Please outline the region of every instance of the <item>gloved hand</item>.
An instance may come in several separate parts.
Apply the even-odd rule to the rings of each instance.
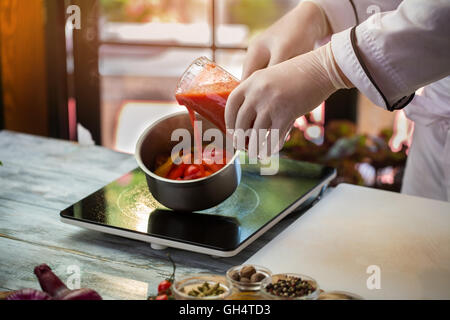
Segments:
[[[271,154],[278,152],[284,143],[286,136],[297,118],[313,110],[337,90],[343,88],[349,88],[351,84],[338,67],[334,59],[331,48],[331,43],[318,49],[276,65],[256,72],[238,86],[231,94],[226,105],[225,114],[226,125],[228,129],[239,129],[244,132],[252,128],[248,148],[250,158],[260,157],[265,158]],[[259,136],[259,129],[270,129],[269,138]],[[279,139],[271,144],[271,136],[279,132]],[[235,142],[240,141],[239,149],[243,149],[242,140],[235,137]]]
[[[255,39],[249,46],[244,64],[242,80],[244,80],[257,70],[274,65],[299,55],[313,50],[315,42],[324,38],[331,33],[330,28],[325,14],[319,6],[312,2],[302,1],[297,7],[292,10]]]

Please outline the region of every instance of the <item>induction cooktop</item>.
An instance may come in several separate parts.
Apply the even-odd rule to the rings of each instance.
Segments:
[[[151,243],[154,249],[162,249],[171,247],[223,257],[230,257],[237,254],[287,215],[318,196],[336,175],[335,169],[319,165],[280,158],[278,174],[273,176],[261,176],[259,165],[242,164],[242,180],[235,193],[218,206],[207,210],[195,212],[176,212],[164,207],[155,200],[148,190],[144,174],[140,169],[136,169],[61,212],[60,216],[63,222],[102,232]]]

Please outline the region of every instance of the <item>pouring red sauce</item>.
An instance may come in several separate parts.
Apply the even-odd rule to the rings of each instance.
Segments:
[[[185,159],[190,157],[191,163],[194,163],[194,155],[197,160],[201,158],[201,164],[193,164],[189,165],[184,163],[178,165],[172,164],[170,158],[156,166],[156,173],[159,175],[169,179],[180,180],[190,180],[202,178],[210,175],[222,169],[226,165],[228,157],[226,150],[216,148],[207,152],[202,152],[202,138],[198,129],[195,125],[196,116],[196,112],[210,121],[219,129],[226,134],[225,118],[224,117],[227,100],[232,90],[239,85],[239,81],[227,72],[210,61],[205,58],[197,60],[201,65],[201,70],[194,77],[189,79],[188,88],[181,89],[184,85],[180,85],[175,96],[179,104],[185,106],[189,112],[190,118],[194,131],[194,149],[193,154],[185,155],[180,155]],[[218,158],[220,163],[216,163]]]
[[[208,119],[223,132],[225,133],[226,131],[224,116],[225,108],[227,100],[231,92],[240,83],[236,81],[216,83],[210,85],[206,85],[194,88],[188,92],[177,94],[176,98],[179,104],[186,106],[191,116],[191,121],[195,120],[195,112],[196,112]]]
[[[194,78],[189,80],[188,88],[183,88],[181,84],[176,94],[176,98],[179,104],[186,106],[191,116],[191,122],[195,121],[195,111],[210,121],[219,128],[222,132],[226,133],[225,121],[224,116],[226,103],[229,96],[233,89],[239,85],[239,81],[226,71],[205,58],[201,58],[202,67],[200,72],[194,76]]]

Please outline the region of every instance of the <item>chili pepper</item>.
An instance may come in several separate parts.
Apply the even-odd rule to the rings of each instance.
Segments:
[[[153,296],[148,297],[148,300],[170,300],[174,299],[174,298],[172,294],[171,287],[174,282],[176,269],[176,266],[173,260],[170,255],[171,254],[167,254],[168,257],[173,267],[173,271],[170,277],[170,278],[164,280],[159,283],[158,288],[158,293],[157,297]]]
[[[158,286],[158,293],[159,295],[164,294],[171,294],[171,290],[170,289],[172,285],[172,282],[168,280],[163,280]]]
[[[156,300],[168,300],[168,296],[165,294],[161,295],[158,295],[156,298]]]

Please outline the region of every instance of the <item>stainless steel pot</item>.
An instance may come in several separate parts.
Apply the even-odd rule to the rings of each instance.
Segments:
[[[166,179],[159,176],[154,173],[155,167],[155,159],[158,154],[171,154],[172,148],[180,142],[171,140],[172,132],[177,129],[182,128],[187,129],[193,138],[193,131],[188,112],[180,112],[163,118],[157,121],[144,131],[137,144],[136,149],[135,156],[140,167],[145,173],[149,190],[156,200],[168,208],[179,211],[197,211],[207,209],[216,206],[225,200],[234,193],[240,182],[241,178],[241,167],[239,161],[239,151],[231,150],[227,150],[230,154],[234,154],[233,158],[228,162],[226,166],[219,171],[207,177],[201,179],[188,181],[182,181]],[[216,127],[210,122],[201,116],[197,115],[197,120],[202,122],[203,131]],[[222,144],[226,146],[225,139]]]

